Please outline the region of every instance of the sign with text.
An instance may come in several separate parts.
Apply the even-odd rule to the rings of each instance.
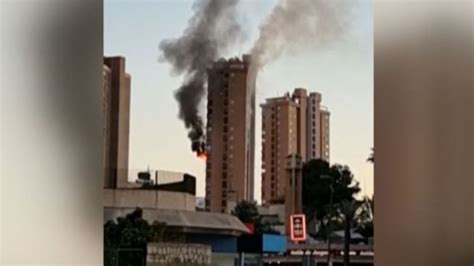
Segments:
[[[306,239],[306,226],[305,215],[303,214],[295,214],[290,216],[290,239],[293,241],[305,241]]]

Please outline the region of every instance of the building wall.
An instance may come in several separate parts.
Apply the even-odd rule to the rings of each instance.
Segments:
[[[329,138],[329,112],[320,106],[321,96],[319,93],[312,93],[308,96],[306,89],[300,88],[296,88],[291,96],[288,92],[284,97],[269,98],[262,106],[262,200],[263,204],[282,201],[285,196],[286,176],[286,159],[289,154],[298,154],[303,161],[321,158],[329,160]]]
[[[127,187],[128,183],[128,167],[129,145],[129,131],[130,109],[130,89],[131,77],[125,71],[125,58],[121,57],[104,57],[104,63],[110,70],[110,75],[106,73],[110,86],[107,85],[110,90],[108,102],[111,106],[107,110],[108,114],[105,116],[110,127],[110,134],[106,137],[110,138],[107,151],[108,153],[107,157],[108,163],[104,166],[109,169],[106,170],[105,185],[107,188],[122,187]]]
[[[147,243],[147,251],[146,266],[166,266],[170,265],[181,266],[191,265],[200,266],[204,266],[211,265],[211,256],[212,254],[210,246],[201,244],[177,243]]]
[[[303,161],[301,157],[297,154],[292,154],[287,157],[286,162],[286,174],[285,179],[286,183],[285,200],[285,226],[287,231],[289,231],[289,224],[290,216],[294,214],[298,214],[302,213],[302,183],[303,179],[302,177]]]
[[[321,124],[320,105],[322,97],[319,93],[314,92],[310,93],[308,101],[307,130],[307,151],[306,158],[307,160],[321,158],[321,150],[318,148],[321,147]]]
[[[248,64],[238,59],[220,60],[209,71],[208,89],[207,146],[208,154],[206,168],[206,208],[211,211],[220,212],[226,212],[227,200],[239,201],[253,199],[253,166],[254,150],[251,137],[254,115],[252,103],[253,88],[247,85]]]
[[[297,134],[296,132],[297,140],[297,151],[291,151],[291,153],[296,153],[300,155],[304,161],[306,161],[307,145],[307,118],[308,98],[306,89],[302,88],[296,88],[293,93],[292,99],[297,105],[296,119],[297,129]],[[295,120],[290,118],[292,123]],[[285,155],[286,157],[289,153]]]
[[[114,179],[112,177],[110,148],[111,144],[111,92],[112,88],[111,79],[111,71],[109,67],[103,64],[103,77],[102,96],[103,118],[103,166],[104,168],[103,173],[104,183],[104,187],[114,187],[115,183]]]
[[[324,161],[330,162],[330,112],[326,109],[322,109],[320,113],[321,113],[321,159],[326,160]]]
[[[184,210],[195,211],[195,196],[187,193],[179,192],[163,191],[139,189],[104,189],[103,200],[104,207],[127,208],[134,208],[138,207],[143,208]]]
[[[277,216],[278,222],[277,224],[272,224],[273,229],[279,232],[284,235],[286,231],[285,225],[286,219],[285,205],[283,203],[281,204],[270,204],[259,206],[258,209],[259,214],[263,216],[264,218],[268,216]]]
[[[285,190],[285,166],[286,156],[291,153],[296,153],[300,147],[298,142],[299,138],[298,131],[299,124],[297,121],[299,111],[299,105],[291,99],[289,95],[284,96],[284,97],[269,99],[265,104],[261,105],[262,109],[262,189],[262,197],[263,203],[267,203],[283,199]]]
[[[184,178],[185,173],[179,172],[170,171],[164,170],[156,170],[155,173],[157,175],[158,183],[159,184],[174,182],[178,182],[183,180]]]

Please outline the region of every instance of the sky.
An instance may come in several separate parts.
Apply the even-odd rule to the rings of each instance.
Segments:
[[[106,0],[104,6],[104,56],[120,55],[126,57],[126,70],[131,76],[130,153],[129,163],[131,180],[135,178],[134,173],[148,168],[184,172],[194,175],[197,179],[197,196],[204,196],[205,162],[192,153],[184,125],[178,117],[178,105],[174,98],[174,91],[181,85],[182,77],[173,75],[169,64],[160,61],[160,52],[158,46],[161,40],[179,37],[185,29],[192,14],[193,1],[183,0]],[[256,155],[255,170],[255,199],[260,201],[261,175],[261,164],[260,160],[261,148],[261,111],[259,106],[266,98],[279,96],[299,86],[322,93],[322,105],[327,106],[331,113],[330,130],[330,150],[331,164],[338,163],[350,167],[362,190],[361,195],[373,195],[373,165],[367,162],[373,143],[373,9],[371,1],[357,0],[354,5],[353,14],[347,35],[342,40],[322,48],[307,49],[283,56],[266,66],[257,77]],[[239,5],[242,26],[247,34],[244,42],[237,45],[223,56],[239,56],[247,52],[258,35],[258,28],[275,5],[278,0],[243,0]],[[204,115],[206,106],[201,107]]]

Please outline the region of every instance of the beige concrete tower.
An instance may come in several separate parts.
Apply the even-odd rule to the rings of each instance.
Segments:
[[[299,106],[288,94],[282,97],[267,99],[266,103],[261,105],[262,109],[262,200],[264,204],[284,200],[285,188],[286,158],[289,154],[298,152],[298,126],[297,119],[299,110]]]
[[[307,160],[321,158],[321,149],[320,151],[321,143],[321,116],[320,112],[321,106],[321,94],[316,92],[312,92],[309,96],[308,102],[307,117],[307,152],[306,156]]]
[[[125,57],[115,56],[117,57],[105,57],[104,60],[103,104],[104,110],[104,147],[105,145],[104,162],[105,175],[104,186],[108,188],[128,187],[128,168],[129,146],[130,103],[130,75],[125,72]]]
[[[242,60],[237,58],[226,60],[222,59],[217,62],[209,69],[208,82],[207,129],[207,150],[208,154],[206,168],[206,209],[210,211],[219,212],[229,211],[228,202],[235,203],[244,200],[253,200],[254,172],[254,131],[255,107],[254,103],[255,81],[248,81],[248,69],[251,57],[244,56]]]
[[[288,92],[282,97],[271,98],[267,99],[265,103],[261,104],[262,112],[262,204],[268,204],[275,202],[283,202],[285,199],[286,187],[286,172],[285,163],[288,155],[296,153],[303,162],[308,160],[321,158],[327,160],[329,159],[329,112],[321,107],[321,94],[317,93],[312,93],[308,96],[307,91],[302,88],[296,88],[291,96]]]
[[[321,156],[320,158],[328,162],[330,162],[330,113],[326,107],[322,107],[320,112],[321,128],[320,132],[321,142],[320,150]]]
[[[285,221],[287,232],[290,232],[288,227],[289,223],[290,215],[294,214],[298,214],[302,213],[302,177],[303,161],[300,155],[296,154],[289,154],[286,159],[286,171],[285,180],[286,184],[285,199],[285,209],[286,217]]]

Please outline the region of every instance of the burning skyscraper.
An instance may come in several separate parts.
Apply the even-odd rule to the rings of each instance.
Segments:
[[[254,158],[255,136],[255,80],[248,75],[249,71],[250,56],[244,55],[242,59],[234,58],[228,60],[222,59],[214,63],[208,71],[208,89],[206,146],[207,152],[206,179],[206,209],[210,211],[223,212],[230,209],[229,203],[236,203],[243,200],[253,200],[254,188]]]

